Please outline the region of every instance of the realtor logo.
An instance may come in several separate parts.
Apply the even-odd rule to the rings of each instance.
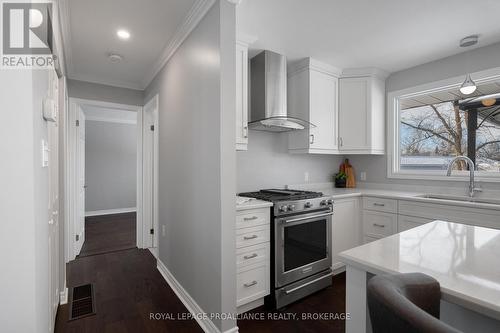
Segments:
[[[52,3],[39,2],[31,3],[3,2],[2,7],[2,67],[21,68],[46,68],[53,65],[52,48],[53,48],[52,19]]]

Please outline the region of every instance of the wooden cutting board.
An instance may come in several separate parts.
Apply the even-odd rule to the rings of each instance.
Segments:
[[[344,163],[344,167],[346,176],[347,176],[346,185],[347,188],[355,188],[356,186],[355,173],[353,168],[350,164],[348,159],[346,159]]]

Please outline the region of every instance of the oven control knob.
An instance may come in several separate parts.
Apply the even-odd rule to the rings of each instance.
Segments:
[[[286,212],[287,210],[287,206],[283,205],[279,207],[279,211],[282,212]]]
[[[293,211],[295,209],[295,205],[288,205],[288,211]]]
[[[326,206],[327,204],[327,200],[322,200],[320,203],[321,206]]]
[[[311,202],[306,202],[304,205],[305,208],[311,208],[313,206]]]
[[[334,202],[333,199],[328,199],[327,202],[329,205],[333,205]]]

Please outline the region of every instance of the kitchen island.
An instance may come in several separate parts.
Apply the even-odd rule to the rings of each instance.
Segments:
[[[419,272],[432,276],[441,284],[441,319],[456,328],[465,332],[500,332],[500,230],[442,221],[433,221],[418,227],[342,252],[339,257],[346,265],[347,276],[346,281],[346,312],[350,314],[351,319],[346,322],[346,333],[372,332],[367,308],[366,291],[366,283],[372,276],[382,274]]]

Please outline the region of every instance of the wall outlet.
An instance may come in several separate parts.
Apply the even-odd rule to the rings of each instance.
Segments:
[[[362,181],[366,181],[367,175],[365,171],[361,171],[363,172],[360,172],[360,180]]]
[[[307,171],[305,172],[304,173],[304,180],[305,182],[309,182],[309,172]]]
[[[162,237],[165,237],[166,235],[166,226],[164,225],[162,225],[161,228]]]

